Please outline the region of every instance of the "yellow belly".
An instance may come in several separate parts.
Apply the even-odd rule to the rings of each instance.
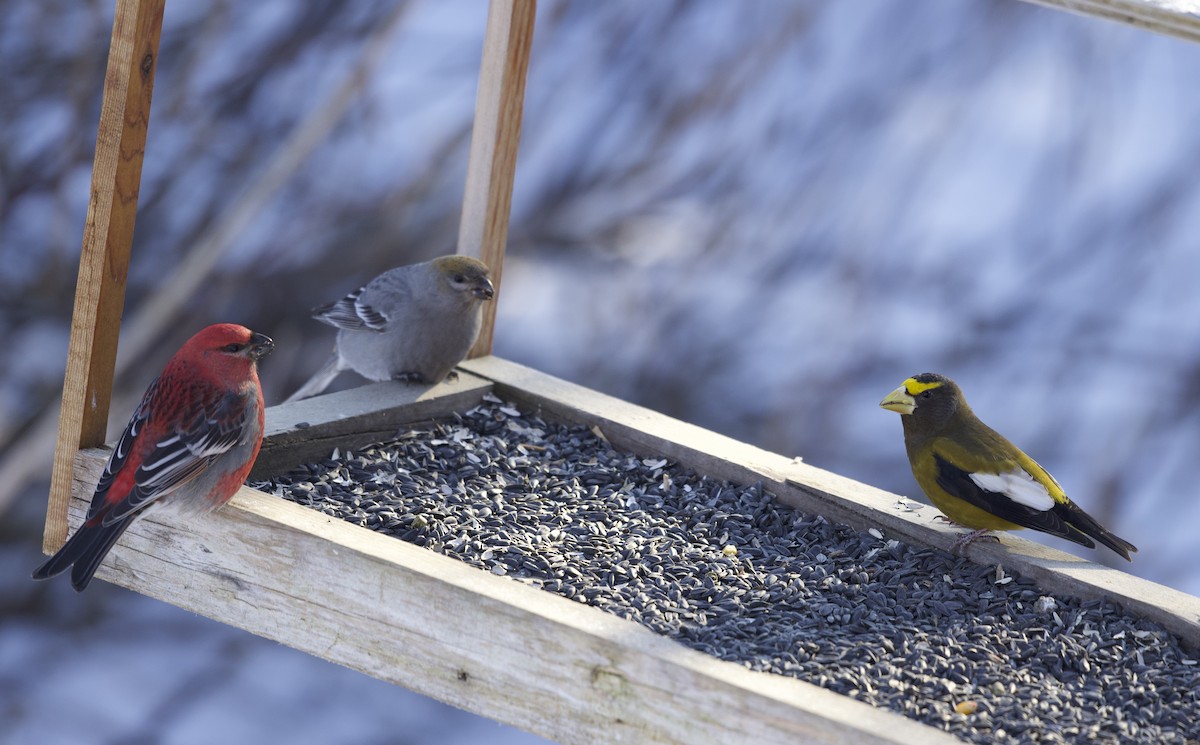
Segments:
[[[1000,518],[968,502],[949,494],[938,485],[935,478],[924,478],[914,470],[914,476],[929,500],[953,522],[972,529],[999,530],[1021,530],[1022,526]]]

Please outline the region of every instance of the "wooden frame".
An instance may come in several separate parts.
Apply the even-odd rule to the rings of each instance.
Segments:
[[[630,621],[245,487],[226,507],[206,519],[180,518],[167,509],[136,521],[97,573],[100,578],[563,743],[826,742],[933,744],[958,740],[930,727],[792,678],[760,673],[685,648]],[[262,477],[312,458],[312,442],[326,453],[335,441],[345,446],[394,433],[399,426],[471,407],[490,391],[556,419],[598,427],[613,446],[673,460],[714,477],[764,482],[785,504],[863,529],[871,527],[913,543],[947,547],[958,532],[896,508],[896,496],[495,357],[464,362],[458,380],[427,389],[384,383],[268,408],[268,436],[258,468]],[[970,557],[1032,577],[1048,592],[1085,598],[1106,597],[1166,626],[1193,646],[1200,646],[1200,599],[1008,534],[1002,544],[974,543]],[[80,524],[108,450],[90,449],[78,453],[71,525]]]
[[[102,578],[464,708],[563,742],[783,742],[957,743],[946,733],[791,678],[753,672],[680,646],[633,623],[244,487],[224,510],[183,523],[168,509],[136,521],[97,573]],[[556,418],[598,427],[616,447],[669,458],[708,475],[742,482],[762,481],[787,504],[860,528],[874,527],[913,543],[947,548],[956,532],[894,507],[899,497],[490,356],[494,303],[480,340],[457,380],[426,388],[379,384],[268,409],[267,438],[255,470],[261,476],[326,453],[334,444],[351,447],[393,433],[399,426],[469,408],[491,390]],[[81,521],[107,454],[104,438],[164,0],[117,0],[75,306],[44,540],[46,552],[54,551]],[[500,284],[524,91],[536,6],[535,0],[491,0],[458,249],[488,262]],[[969,556],[1032,577],[1047,591],[1085,598],[1108,597],[1200,647],[1200,599],[1007,535],[1000,544],[974,543]],[[1200,15],[1170,10],[1164,0],[1044,0],[1050,4],[1200,40]]]

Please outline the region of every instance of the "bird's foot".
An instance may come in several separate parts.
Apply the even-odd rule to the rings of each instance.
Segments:
[[[393,375],[391,380],[398,382],[409,384],[422,383],[426,382],[424,378],[420,373],[414,372],[401,372]]]
[[[456,370],[452,370],[443,378],[443,382],[457,382],[459,376]]]
[[[968,546],[979,540],[990,540],[999,543],[1000,541],[999,537],[993,534],[987,529],[980,529],[961,535],[952,542],[950,548],[951,552],[959,556],[965,556],[965,551]]]

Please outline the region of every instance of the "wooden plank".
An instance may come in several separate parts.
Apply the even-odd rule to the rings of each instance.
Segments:
[[[54,550],[65,540],[72,468],[77,449],[98,446],[105,440],[119,329],[133,237],[142,166],[165,0],[117,0],[103,94],[89,202],[85,224],[59,423],[43,541],[45,550]]]
[[[915,513],[898,507],[899,496],[567,382],[495,357],[466,361],[462,367],[496,383],[496,393],[568,421],[597,426],[615,446],[639,453],[654,454],[674,460],[707,475],[742,483],[763,482],[785,505],[860,529],[877,528],[902,541],[947,549],[961,531],[931,520],[938,512],[930,507]],[[1132,613],[1158,622],[1194,648],[1200,647],[1200,598],[1039,544],[1013,534],[1003,534],[999,542],[977,542],[968,547],[968,557],[978,563],[1003,565],[1007,570],[1032,578],[1047,592],[1086,599],[1109,597]]]
[[[1125,23],[1164,34],[1179,37],[1194,42],[1200,42],[1200,4],[1187,0],[1025,0],[1032,3],[1065,10],[1078,14],[1098,17]]]
[[[135,522],[97,574],[117,584],[562,743],[668,743],[751,742],[763,745],[805,743],[894,743],[948,745],[959,740],[908,719],[791,678],[755,672],[684,647],[630,621],[279,499],[244,487],[220,512],[181,519],[167,507]],[[97,449],[80,452],[72,523],[82,522],[91,489],[109,452]]]
[[[444,381],[434,386],[386,382],[372,384],[267,408],[264,429],[264,441],[250,478],[260,480],[285,471],[298,464],[327,457],[334,447],[354,448],[395,435],[399,426],[444,416],[457,411],[464,411],[480,403],[484,394],[491,389],[491,382],[460,371],[456,379]]]
[[[490,355],[503,268],[523,111],[525,83],[536,14],[536,0],[491,0],[487,20],[457,252],[482,259],[490,268],[497,296],[484,306],[484,321],[479,337],[468,356]]]

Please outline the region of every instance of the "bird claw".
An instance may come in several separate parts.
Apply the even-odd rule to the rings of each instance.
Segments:
[[[987,529],[979,529],[959,536],[951,543],[950,548],[951,552],[960,557],[965,557],[965,551],[968,546],[979,540],[990,540],[1000,544],[1000,538]],[[954,522],[947,519],[948,522]]]

